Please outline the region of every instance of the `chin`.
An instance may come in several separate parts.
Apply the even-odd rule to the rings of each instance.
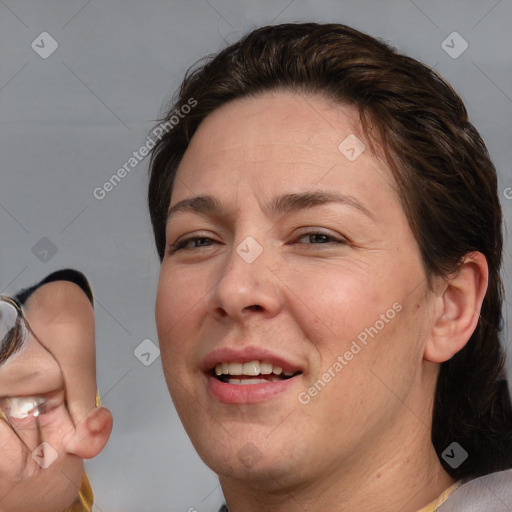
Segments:
[[[224,456],[215,457],[217,456],[211,453],[206,457],[202,458],[206,465],[219,476],[219,478],[258,484],[259,487],[269,490],[277,490],[282,489],[283,479],[290,480],[291,472],[291,467],[276,459],[271,460],[267,458],[263,462],[263,457],[252,465],[247,462],[242,462],[236,453],[228,457]]]
[[[206,465],[220,477],[237,480],[257,482],[270,489],[275,485],[278,490],[284,479],[288,479],[292,474],[297,462],[297,447],[287,445],[284,439],[277,436],[273,439],[268,438],[269,428],[259,429],[242,427],[238,434],[234,432],[229,436],[229,426],[225,430],[217,424],[212,427],[214,433],[207,438],[204,437],[204,430],[201,429],[201,436],[194,439],[193,432],[190,437],[198,454]],[[291,434],[287,439],[292,439]]]

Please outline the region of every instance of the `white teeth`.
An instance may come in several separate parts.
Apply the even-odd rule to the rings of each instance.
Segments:
[[[244,385],[248,385],[264,383],[265,384],[269,382],[268,380],[264,379],[245,379],[241,378],[243,379],[229,379],[228,382],[229,384]],[[271,380],[272,382],[279,381],[280,379],[274,376]]]
[[[242,371],[244,375],[256,376],[260,374],[260,365],[259,361],[255,360],[255,361],[248,362],[243,364],[243,368]]]
[[[266,383],[268,382],[263,379],[241,379],[240,382],[241,385],[249,385],[262,383]]]
[[[44,403],[46,401],[44,399],[35,397],[25,397],[19,398],[15,397],[10,399],[10,409],[9,416],[16,419],[25,419],[31,414],[36,417],[39,415],[38,406]]]
[[[243,365],[242,363],[238,363],[234,362],[236,363],[229,363],[229,374],[232,375],[242,375],[243,373]]]
[[[260,373],[263,375],[268,375],[272,373],[272,370],[273,366],[271,363],[261,362],[260,363]]]
[[[255,377],[259,375],[263,375],[278,376],[282,374],[285,377],[292,377],[294,372],[285,371],[280,367],[268,362],[255,360],[243,363],[235,362],[224,362],[216,364],[214,371],[217,376],[227,375],[232,376],[239,376],[243,375]],[[249,382],[255,383],[257,379],[253,379]],[[241,380],[239,379],[230,379],[233,380]],[[264,381],[268,383],[268,379]]]

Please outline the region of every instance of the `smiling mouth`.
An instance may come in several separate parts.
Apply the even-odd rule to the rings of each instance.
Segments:
[[[280,367],[268,362],[255,360],[243,363],[239,362],[226,362],[218,363],[211,369],[212,373],[220,382],[238,385],[265,384],[271,382],[278,382],[289,379],[303,373],[299,371],[293,372],[289,371],[285,371]]]

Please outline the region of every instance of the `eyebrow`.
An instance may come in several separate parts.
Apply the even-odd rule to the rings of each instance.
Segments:
[[[362,203],[352,196],[337,192],[316,191],[312,192],[286,194],[273,198],[266,204],[264,208],[270,215],[274,216],[286,214],[298,210],[311,208],[330,203],[337,203],[353,207],[374,221],[375,219],[373,215]],[[168,223],[172,216],[180,212],[188,212],[205,215],[205,214],[221,216],[225,211],[219,200],[209,195],[202,195],[180,201],[173,206],[169,208],[167,219]]]
[[[309,192],[293,194],[287,194],[273,198],[267,206],[267,210],[273,215],[285,214],[302,209],[310,208],[330,203],[337,203],[353,207],[372,219],[374,218],[370,211],[359,201],[352,196],[337,192],[325,191],[316,191],[314,192]]]
[[[169,222],[170,218],[178,213],[185,212],[189,212],[199,214],[215,214],[219,215],[223,213],[223,209],[220,202],[212,196],[206,195],[202,195],[180,201],[168,209],[167,222]]]

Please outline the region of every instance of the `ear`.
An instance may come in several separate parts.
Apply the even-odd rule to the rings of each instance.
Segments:
[[[66,444],[66,452],[77,456],[84,459],[90,459],[96,457],[104,448],[111,434],[113,423],[112,413],[107,409],[102,407],[92,409],[76,426],[75,430]]]
[[[431,334],[424,351],[424,358],[430,361],[440,363],[448,360],[466,345],[477,325],[483,300],[487,291],[488,279],[488,267],[487,262],[483,254],[478,252],[473,252],[466,255],[458,272],[444,281],[441,292],[435,300],[436,304]]]

